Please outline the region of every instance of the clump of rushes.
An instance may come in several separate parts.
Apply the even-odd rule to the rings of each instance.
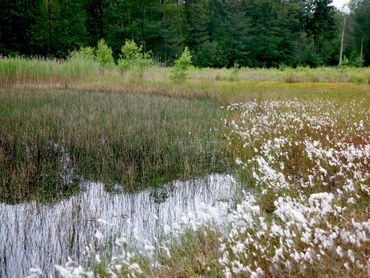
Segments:
[[[40,196],[47,198],[56,196],[56,192],[69,192],[77,186],[65,186],[63,173],[74,168],[74,177],[83,177],[87,179],[102,180],[108,184],[119,183],[128,191],[133,191],[174,179],[206,174],[224,169],[222,157],[222,148],[217,132],[212,129],[218,125],[223,113],[215,102],[204,100],[196,100],[142,95],[71,92],[67,91],[2,91],[0,95],[0,195],[1,199],[13,202]],[[67,167],[64,160],[67,154],[69,159]],[[72,179],[71,183],[79,181]]]
[[[200,277],[220,277],[222,274],[222,269],[218,262],[218,257],[220,256],[219,243],[220,232],[215,230],[213,226],[201,225],[194,230],[190,225],[183,224],[183,231],[175,237],[171,236],[164,238],[161,237],[153,242],[147,240],[143,242],[144,249],[138,249],[132,246],[128,237],[124,236],[117,236],[114,244],[120,251],[117,256],[110,256],[100,250],[106,247],[104,244],[100,244],[99,248],[95,248],[91,245],[87,247],[84,256],[84,265],[80,266],[77,262],[71,261],[64,265],[57,265],[55,270],[59,273],[79,274],[81,276],[88,276],[109,277],[113,276],[122,277]]]

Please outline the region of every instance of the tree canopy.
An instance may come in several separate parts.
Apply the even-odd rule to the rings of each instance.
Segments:
[[[344,34],[344,54],[348,62],[357,65],[370,65],[370,0],[350,0],[348,15],[336,10],[331,0],[165,0],[1,0],[0,5],[0,55],[39,55],[45,57],[65,57],[72,51],[81,47],[96,46],[102,38],[112,50],[115,58],[119,58],[121,48],[126,40],[133,40],[139,45],[143,45],[143,51],[151,51],[155,60],[163,64],[171,64],[180,56],[185,47],[189,47],[195,65],[203,67],[215,67],[232,66],[236,63],[242,66],[257,67],[270,67],[308,65],[313,66],[338,64],[342,29],[346,28]],[[344,16],[348,23],[344,26]]]

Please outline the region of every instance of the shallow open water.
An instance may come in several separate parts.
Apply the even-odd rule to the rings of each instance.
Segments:
[[[168,230],[196,220],[202,221],[211,220],[217,223],[221,224],[237,188],[235,180],[231,176],[214,174],[205,178],[188,181],[174,181],[161,188],[148,189],[138,193],[110,193],[105,190],[102,183],[89,182],[82,185],[86,190],[78,195],[51,205],[40,204],[35,202],[12,205],[0,203],[0,277],[25,277],[31,267],[40,267],[47,276],[53,276],[54,272],[53,268],[54,264],[64,264],[69,256],[80,263],[82,259],[82,253],[87,245],[96,242],[96,235],[101,233],[107,242],[120,234],[124,234],[133,240],[140,241],[150,240]]]

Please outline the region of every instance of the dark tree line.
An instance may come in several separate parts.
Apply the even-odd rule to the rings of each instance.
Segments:
[[[100,39],[104,38],[117,58],[121,47],[126,39],[133,39],[147,51],[152,51],[154,58],[161,63],[169,64],[188,46],[192,52],[194,65],[218,67],[238,65],[254,67],[267,67],[307,65],[313,66],[324,65],[338,65],[342,31],[345,26],[344,39],[344,53],[347,63],[370,65],[370,0],[351,0],[349,7],[349,14],[344,14],[336,10],[332,5],[331,0],[0,0],[0,54],[5,55],[37,55],[51,57],[66,57],[70,51],[83,46],[95,46]],[[344,17],[348,23],[344,26]]]

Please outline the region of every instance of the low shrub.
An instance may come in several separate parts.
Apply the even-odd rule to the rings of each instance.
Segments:
[[[187,46],[184,50],[184,51],[178,60],[177,59],[171,69],[170,76],[170,80],[175,81],[184,81],[187,77],[187,75],[188,71],[192,64],[192,60],[191,62],[192,57],[188,48]]]
[[[96,51],[96,60],[104,67],[110,67],[114,65],[114,60],[112,54],[113,53],[111,48],[108,46],[104,40],[105,39],[101,39],[98,43],[98,45]]]
[[[121,51],[120,57],[118,61],[118,66],[121,71],[132,71],[136,73],[141,79],[145,69],[153,64],[151,57],[151,52],[143,52],[142,46],[138,47],[136,43],[132,40],[126,40],[124,45],[122,46]]]

